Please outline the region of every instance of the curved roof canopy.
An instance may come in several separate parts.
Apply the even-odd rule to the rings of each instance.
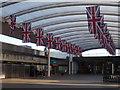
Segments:
[[[2,10],[2,17],[6,19],[7,19],[9,15],[13,14],[17,15],[17,24],[20,25],[24,22],[32,22],[32,29],[40,28],[40,27],[44,28],[45,32],[53,33],[55,37],[62,37],[60,38],[67,41],[68,42],[72,42],[70,43],[78,45],[84,50],[86,50],[96,48],[100,48],[98,41],[98,40],[95,39],[92,34],[89,33],[88,29],[88,25],[86,11],[86,7],[96,5],[100,5],[100,9],[101,15],[104,15],[104,22],[107,23],[108,28],[112,37],[117,48],[119,48],[118,41],[120,37],[118,31],[120,27],[118,25],[120,22],[118,19],[119,15],[120,15],[118,11],[119,5],[118,0],[116,0],[110,1],[112,0],[105,1],[99,2],[101,1],[87,0],[65,0],[61,2],[59,0],[52,2],[48,0],[36,0],[33,2],[32,3],[33,0],[11,0],[11,2],[8,1],[10,0],[2,0],[0,4],[2,7],[0,10]]]

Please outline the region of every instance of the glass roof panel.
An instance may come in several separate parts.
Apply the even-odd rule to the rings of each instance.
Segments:
[[[41,6],[48,5],[54,2],[47,2],[43,3],[45,2],[40,3],[36,2],[29,2],[23,1],[25,2],[22,2],[10,5],[3,8],[3,14],[4,18],[6,16],[8,16],[17,12],[19,12],[27,9],[36,7]],[[8,9],[12,12],[6,12],[6,13],[4,12],[8,10]]]
[[[69,42],[76,43],[76,44],[81,46],[84,48],[92,48],[91,46],[95,47],[99,47],[97,38],[96,40],[93,35],[89,33],[88,28],[88,23],[87,21],[86,8],[84,8],[92,5],[85,5],[84,6],[85,2],[90,3],[102,3],[104,2],[96,1],[98,2],[87,0],[78,0],[79,2],[78,3],[74,1],[74,3],[69,1],[72,1],[70,0],[64,0],[64,3],[58,2],[59,0],[56,2],[48,2],[48,0],[42,0],[38,3],[37,1],[39,0],[32,1],[34,0],[28,0],[26,1],[9,5],[2,8],[2,13],[3,17],[5,17],[15,13],[18,15],[17,18],[17,24],[19,24],[23,22],[27,22],[32,21],[32,29],[39,28],[40,26],[44,28],[45,32],[49,32],[54,34],[55,37],[61,37],[61,38],[66,40]],[[119,43],[118,42],[119,37],[117,37],[118,35],[118,15],[119,15],[117,6],[110,6],[111,5],[118,5],[115,3],[111,3],[112,2],[107,1],[106,3],[108,6],[105,6],[105,4],[101,6],[100,5],[101,11],[101,15],[103,14],[105,19],[105,23],[109,24],[108,25],[108,29],[109,29],[115,43]],[[77,5],[82,3],[83,3],[84,3],[83,5],[79,6]],[[49,8],[45,8],[47,4],[48,6],[49,4]],[[114,2],[118,1],[116,0],[114,0]],[[45,2],[40,2],[43,1]],[[43,8],[45,9],[40,9]],[[110,4],[109,6],[109,2]],[[68,2],[65,2],[66,1]],[[32,2],[34,3],[31,3]]]
[[[18,23],[23,22],[30,19],[37,17],[41,17],[42,16],[54,14],[58,13],[71,12],[78,11],[86,13],[84,12],[86,12],[86,8],[85,7],[87,6],[70,6],[66,7],[62,7],[58,8],[47,9],[43,10],[30,13],[23,15],[19,17],[18,18],[17,24]],[[3,8],[3,15],[4,17],[10,15],[19,11],[20,11],[31,8],[31,7],[36,6],[41,6],[42,4],[42,6],[50,4],[50,2],[46,3],[48,2],[44,3],[35,3],[37,2],[33,3],[26,2],[22,2],[20,3],[19,3],[11,5],[8,6]],[[111,8],[111,12],[115,12],[118,13],[118,10],[116,8],[118,7],[108,6],[101,6],[101,13],[102,11],[102,10],[106,10],[107,9],[108,12],[109,10],[109,8]],[[6,11],[9,9],[9,10],[7,13]],[[108,7],[106,9],[103,8]],[[19,19],[20,17],[20,21]],[[25,17],[27,18],[24,18]]]
[[[96,41],[99,41],[93,37],[86,38],[82,37],[84,38],[79,38],[68,40],[66,41],[71,42],[82,40],[86,39],[84,40],[87,40],[92,39]]]
[[[61,39],[68,39],[77,37],[81,36],[85,37],[84,36],[92,37],[91,36],[93,37],[93,34],[78,34],[80,35],[71,36],[63,38]]]
[[[84,22],[81,20],[87,20],[86,15],[74,15],[70,16],[67,16],[57,17],[49,19],[47,19],[39,21],[32,23],[32,27],[35,28],[37,26],[41,26],[53,24],[56,24],[67,22],[65,23],[70,22],[71,22],[75,21],[73,22],[78,21],[76,22],[80,21],[78,22]],[[108,18],[106,19],[107,16],[110,17],[109,15],[106,15],[105,18],[105,20],[117,21],[116,22],[118,21],[118,17],[112,17],[111,15],[112,20],[109,18]],[[51,26],[55,27],[53,25]],[[87,21],[86,22],[87,24]],[[45,30],[46,30],[46,29],[45,28]]]
[[[88,34],[89,34],[89,31],[79,31],[75,30],[77,31],[72,32],[74,31],[70,32],[62,33],[60,35],[60,33],[57,35],[55,36],[59,36],[59,35],[63,37],[65,34],[65,36],[68,35],[81,34],[85,34],[83,33]],[[54,35],[56,34],[54,33],[53,33]],[[51,33],[52,33],[52,32],[51,31]]]
[[[0,4],[2,2],[10,1],[8,0],[0,0]]]
[[[38,25],[43,25],[48,24],[51,23],[49,24],[54,23],[64,22],[71,21],[75,21],[82,20],[87,17],[84,15],[83,14],[80,18],[80,15],[73,15],[71,16],[65,16],[53,18],[45,20],[43,20],[36,22],[32,24],[32,27],[34,27]]]

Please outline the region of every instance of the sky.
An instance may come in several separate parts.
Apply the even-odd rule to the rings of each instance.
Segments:
[[[22,45],[26,45],[30,46],[34,49],[35,49],[39,50],[44,51],[44,46],[36,46],[36,44],[30,43],[22,43],[22,40],[21,40],[7,36],[0,34],[0,41],[8,43],[17,45],[21,46]],[[96,49],[92,50],[86,51],[82,53],[83,57],[99,56],[112,56],[104,49]],[[51,49],[51,56],[56,57],[65,58],[67,58],[65,57],[69,55],[67,53],[63,53],[63,52],[57,50]],[[116,56],[118,56],[118,49],[116,50],[117,54]]]

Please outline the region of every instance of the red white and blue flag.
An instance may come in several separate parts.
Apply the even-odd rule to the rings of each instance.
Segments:
[[[73,44],[71,45],[72,53],[73,54],[74,54],[75,56],[76,52],[75,46],[76,48],[75,44]]]
[[[67,42],[67,53],[71,53],[71,43],[69,42]]]
[[[23,27],[22,32],[22,40],[23,38],[22,42],[25,43],[30,42],[31,41],[30,37],[31,31],[31,23],[23,23],[22,26]]]
[[[54,39],[53,38],[53,34],[51,33],[47,33],[46,38],[47,46],[49,49],[53,48],[53,43]]]
[[[105,48],[106,48],[109,53],[114,55],[115,53],[115,46],[113,42],[114,41],[109,38],[111,37],[109,32],[107,28],[107,24],[104,23],[104,17],[102,16],[100,16],[100,7],[99,6],[95,6],[93,7],[86,7],[87,10],[85,11],[87,11],[88,25],[89,32],[92,34],[94,34],[94,37],[99,40],[100,46],[104,47]]]
[[[86,9],[88,21],[88,28],[90,33],[93,34],[94,34],[95,38],[96,37],[98,30],[97,31],[97,26],[100,26],[100,7],[99,6],[96,6],[92,7],[86,7],[87,11]]]
[[[108,45],[109,45],[110,48],[114,56],[116,53],[116,48],[112,38],[110,34],[109,37],[105,38],[108,40],[106,40]]]
[[[108,52],[113,54],[113,56],[116,52],[115,49],[115,45],[110,34],[108,29],[107,28],[107,24],[104,23],[104,18],[105,17],[101,16],[101,20],[100,24],[101,22],[100,26],[102,31],[101,31],[103,34],[104,40],[106,43],[106,45],[104,47],[106,48]],[[108,47],[109,47],[109,48],[108,49]]]
[[[66,52],[67,51],[66,42],[65,40],[61,40],[61,50],[62,52]]]
[[[15,29],[16,21],[16,15],[10,15],[10,19],[9,17],[10,21],[10,34],[13,34]]]
[[[76,55],[79,55],[79,46],[74,47],[76,48]]]
[[[61,38],[60,37],[56,37],[54,38],[55,42],[55,49],[57,50],[61,50]]]
[[[44,46],[43,37],[44,39],[44,31],[41,27],[40,29],[36,29],[36,34],[37,46]]]
[[[98,34],[96,38],[96,40],[97,38],[100,44],[100,46],[104,47],[103,46],[105,45],[105,41],[104,34],[101,28],[99,26],[97,27],[98,31]]]
[[[78,51],[78,55],[82,57],[82,49],[79,47]]]
[[[111,43],[113,43],[111,39],[111,36],[108,29],[107,28],[107,24],[102,24],[102,27],[98,29],[100,33],[101,37],[99,40],[100,41],[100,45],[107,49],[107,50],[109,53],[114,55],[115,53],[115,49],[113,44]]]

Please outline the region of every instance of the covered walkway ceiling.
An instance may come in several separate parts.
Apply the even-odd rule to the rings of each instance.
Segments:
[[[105,23],[107,23],[108,28],[110,31],[112,37],[117,48],[119,48],[120,46],[118,42],[120,38],[120,33],[118,33],[120,21],[119,22],[118,18],[120,14],[118,11],[119,5],[118,0],[112,0],[114,1],[107,0],[109,1],[105,1],[103,0],[101,3],[101,0],[96,2],[95,0],[72,0],[74,1],[69,0],[65,0],[61,2],[57,1],[55,2],[51,2],[47,0],[35,0],[36,1],[32,2],[34,0],[11,0],[13,2],[9,2],[10,0],[2,0],[0,4],[1,7],[2,5],[2,8],[0,8],[2,11],[2,16],[4,19],[8,19],[8,16],[12,14],[18,15],[17,16],[17,24],[20,25],[24,22],[32,22],[32,30],[42,27],[45,31],[47,33],[53,33],[54,35],[54,37],[62,37],[60,38],[68,41],[66,42],[70,42],[73,44],[79,45],[83,50],[87,50],[96,48],[100,48],[98,41],[99,40],[94,39],[93,35],[91,34],[89,34],[88,27],[86,11],[86,7],[97,5],[100,5],[100,9],[101,15],[104,15],[104,19]]]

